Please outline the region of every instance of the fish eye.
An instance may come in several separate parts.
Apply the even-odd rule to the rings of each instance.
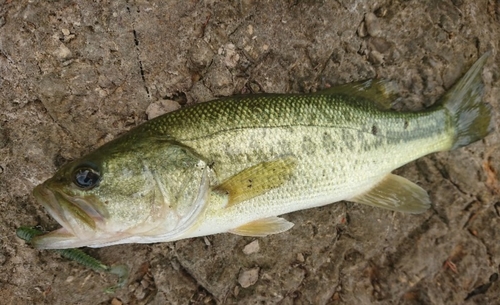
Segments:
[[[101,177],[98,171],[92,168],[88,167],[81,167],[76,169],[73,173],[73,181],[75,185],[82,189],[88,190],[93,188],[97,186],[99,184]]]

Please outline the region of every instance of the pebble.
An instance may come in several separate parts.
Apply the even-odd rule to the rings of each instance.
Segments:
[[[224,62],[227,68],[233,68],[237,65],[240,58],[239,54],[237,53],[235,45],[230,43],[230,44],[225,45],[224,50],[225,55],[224,58]]]
[[[363,38],[367,36],[368,35],[365,21],[362,21],[357,30],[357,33],[359,37]]]
[[[196,71],[201,71],[208,67],[212,62],[214,55],[215,55],[209,44],[202,40],[198,40],[192,47],[189,52],[189,56],[191,68]]]
[[[71,58],[72,57],[72,53],[70,49],[63,44],[60,44],[59,48],[53,53],[53,54],[61,60],[66,60]]]
[[[380,18],[386,16],[388,12],[388,9],[385,7],[381,7],[379,8],[374,12],[376,16]]]
[[[375,50],[379,52],[380,53],[384,53],[382,54],[388,53],[392,46],[388,41],[383,38],[377,37],[373,37],[369,39],[369,44],[370,48]]]
[[[139,300],[143,300],[146,296],[146,288],[145,290],[142,286],[138,286],[134,292],[133,295]]]
[[[209,89],[200,81],[195,83],[188,94],[194,101],[199,102],[204,102],[212,100],[215,98]]]
[[[209,239],[205,236],[203,237],[205,245],[207,246],[211,246],[211,243]]]
[[[379,21],[375,14],[371,13],[367,13],[364,18],[366,26],[367,31],[370,36],[375,37],[380,36],[381,32],[382,32]]]
[[[372,63],[378,65],[383,64],[384,62],[384,55],[379,52],[375,50],[373,50],[369,53],[368,58],[368,60]]]
[[[298,253],[297,256],[297,261],[299,261],[301,263],[305,262],[305,259],[303,254],[302,253]]]
[[[259,241],[257,240],[255,240],[245,246],[243,250],[243,253],[247,255],[248,255],[259,252],[260,248]]]
[[[171,100],[162,100],[151,103],[148,107],[147,106],[146,112],[148,119],[149,120],[166,113],[174,111],[180,108],[182,108],[181,107],[178,102]]]
[[[111,302],[111,305],[121,305],[123,304],[119,299],[115,298],[113,298]]]
[[[211,65],[208,72],[204,78],[204,85],[217,95],[224,96],[228,96],[233,94],[234,86],[232,75],[228,69],[223,62],[219,61],[214,61],[214,64]]]
[[[253,267],[255,268],[247,269],[242,269],[239,274],[238,278],[238,282],[242,288],[247,288],[253,285],[257,282],[260,268],[258,267]]]

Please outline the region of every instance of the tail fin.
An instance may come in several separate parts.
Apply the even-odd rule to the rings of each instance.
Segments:
[[[479,140],[483,138],[493,130],[492,121],[491,106],[482,102],[482,97],[484,89],[484,85],[481,78],[482,69],[491,52],[488,52],[479,58],[476,62],[462,78],[441,98],[442,106],[449,111],[455,130],[455,140],[451,149],[459,148]]]

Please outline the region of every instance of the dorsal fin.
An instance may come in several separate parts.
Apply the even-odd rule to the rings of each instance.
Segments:
[[[381,79],[368,79],[370,80],[365,80],[336,86],[316,92],[319,94],[344,94],[363,98],[375,102],[377,107],[383,110],[387,110],[391,108],[393,102],[397,95],[397,89],[396,84],[392,81]]]

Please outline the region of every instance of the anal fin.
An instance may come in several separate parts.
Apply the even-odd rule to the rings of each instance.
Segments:
[[[282,218],[274,216],[275,217],[270,217],[253,221],[241,226],[231,230],[229,232],[237,235],[259,237],[263,237],[272,234],[276,234],[284,232],[288,230],[294,226],[294,224]]]
[[[426,191],[419,186],[403,177],[392,174],[388,174],[377,184],[371,189],[369,191],[349,199],[349,201],[401,212],[412,213],[424,213],[430,206],[430,200]]]

